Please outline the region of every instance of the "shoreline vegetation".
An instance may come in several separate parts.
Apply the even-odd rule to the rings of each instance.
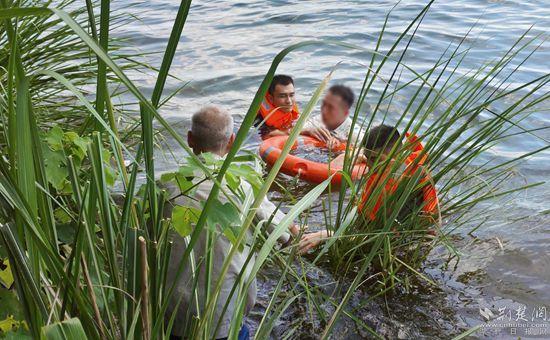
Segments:
[[[291,45],[276,55],[239,127],[233,146],[223,161],[195,155],[184,140],[184,132],[175,130],[159,113],[159,107],[175,94],[165,94],[164,88],[192,2],[182,0],[158,70],[118,51],[128,43],[109,36],[111,29],[129,19],[121,13],[111,13],[110,0],[86,1],[86,7],[73,1],[49,2],[0,0],[0,76],[2,80],[0,99],[0,290],[11,316],[0,322],[0,335],[55,339],[152,339],[169,338],[175,315],[166,320],[164,315],[175,288],[166,282],[171,245],[167,234],[173,229],[190,240],[182,259],[188,258],[202,230],[208,230],[211,216],[219,213],[234,217],[226,234],[233,246],[224,263],[224,270],[252,231],[256,260],[250,269],[252,278],[269,266],[280,272],[260,322],[254,332],[256,339],[269,338],[277,321],[291,304],[305,300],[305,309],[321,321],[316,336],[325,340],[335,333],[339,320],[346,318],[372,337],[380,337],[372,327],[354,315],[348,303],[356,290],[367,290],[375,296],[435,283],[421,271],[422,264],[433,247],[446,247],[450,258],[460,258],[460,251],[454,248],[451,236],[459,228],[481,229],[485,221],[474,213],[475,208],[542,183],[530,183],[509,187],[516,165],[549,147],[527,151],[508,162],[484,158],[488,151],[506,140],[526,137],[539,139],[538,130],[525,127],[521,121],[548,103],[550,73],[512,87],[510,80],[544,43],[544,37],[530,35],[529,30],[498,56],[465,73],[458,71],[472,47],[467,36],[449,44],[432,67],[420,73],[406,62],[407,51],[433,2],[429,2],[393,41],[385,33],[389,12],[373,50],[339,41],[311,40]],[[281,61],[290,53],[308,46],[340,49],[342,54],[352,51],[364,53],[364,80],[352,118],[352,129],[366,131],[381,122],[392,121],[402,131],[416,135],[424,146],[425,165],[439,194],[439,215],[431,220],[418,218],[421,208],[395,222],[406,201],[422,186],[419,176],[412,176],[384,199],[381,218],[365,221],[356,210],[368,177],[387,168],[394,169],[410,155],[411,150],[393,148],[391,156],[396,162],[377,160],[365,177],[353,182],[348,175],[360,148],[346,149],[341,188],[333,188],[328,179],[289,204],[287,216],[271,234],[261,233],[255,223],[255,210],[277,180],[278,171],[308,117],[317,104],[338,65],[319,83],[293,128],[277,162],[261,176],[263,166],[258,155],[240,151],[248,135],[257,131],[252,127],[260,105]],[[312,255],[298,256],[296,242],[284,249],[275,248],[275,240],[294,221],[306,226],[310,209],[325,192],[328,198],[322,201],[323,226],[331,235]],[[169,219],[162,214],[168,198],[157,182],[175,182],[184,196],[194,190],[186,177],[197,172],[216,183],[200,211],[176,209]],[[155,166],[155,125],[176,142],[186,160],[177,171],[159,175]],[[188,333],[189,338],[210,339],[220,325],[213,317],[221,287],[219,283],[208,293],[206,306]],[[251,183],[255,195],[241,211],[231,205],[220,207],[218,196],[227,195],[218,184],[227,180],[230,190],[237,191],[242,180]],[[148,67],[159,73],[150,99],[128,77],[126,73]],[[338,280],[331,294],[307,281],[307,270],[316,266],[326,268]],[[235,310],[229,338],[235,338],[245,317],[246,288],[236,283],[232,292],[242,307]],[[139,113],[117,103],[123,95],[139,105]],[[397,115],[389,109],[392,102],[405,100],[406,109]],[[365,99],[375,94],[377,101],[368,100],[372,111],[363,118]],[[409,87],[416,89],[412,97],[403,99],[400,92]],[[347,145],[362,144],[349,136]],[[376,204],[376,199],[366,199],[365,206]],[[459,338],[477,331],[465,329]],[[115,182],[122,190],[122,196],[114,190]],[[389,42],[390,49],[382,49],[382,42]],[[382,91],[374,91],[375,84],[382,84]]]

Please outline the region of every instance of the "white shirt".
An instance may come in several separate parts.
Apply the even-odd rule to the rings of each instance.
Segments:
[[[321,114],[316,116],[309,118],[304,125],[303,129],[310,129],[322,127],[327,128],[331,133],[335,137],[342,142],[347,142],[348,136],[351,129],[352,124],[352,120],[348,117],[335,129],[331,130],[326,127],[322,120]],[[354,144],[361,141],[362,135],[358,129],[358,123],[356,122],[355,128],[353,132],[351,143]]]
[[[191,271],[191,262],[187,261],[169,303],[166,315],[168,321],[177,306],[177,308],[172,335],[182,336],[193,325],[190,321],[196,313],[196,304],[202,311],[205,301],[205,288],[206,283],[205,270],[207,230],[205,225],[191,253],[194,264],[199,270]],[[234,292],[225,314],[221,315],[223,308],[242,269],[250,252],[247,244],[242,252],[237,251],[231,260],[227,273],[224,278],[213,316],[213,323],[215,326],[222,317],[220,328],[213,338],[222,338],[228,336],[232,318],[236,308],[238,288]],[[231,242],[222,234],[219,225],[214,234],[212,269],[211,292],[215,289],[223,264],[232,246]],[[172,205],[168,202],[164,213],[166,217],[171,217],[172,206],[179,205],[198,209],[202,209],[201,203],[206,201],[213,187],[213,181],[205,180],[197,186],[192,198],[183,196],[179,196],[171,201]],[[167,276],[168,288],[174,282],[181,262],[181,258],[189,241],[189,236],[184,238],[172,230],[170,235],[173,243]],[[273,231],[275,225],[279,224],[285,215],[276,209],[275,205],[265,197],[255,215],[261,220],[268,220],[273,213],[272,224],[267,228],[269,232]],[[255,278],[247,291],[246,313],[254,306],[256,298],[256,283]],[[245,272],[239,282],[244,284],[248,279],[250,270],[254,265],[254,257],[253,256],[246,266]],[[170,198],[179,195],[179,190],[174,184],[166,187]],[[192,294],[193,280],[193,272],[198,275],[197,290],[197,298]],[[243,179],[241,187],[245,193],[253,192],[251,185]],[[230,193],[231,199],[239,205],[243,203],[243,198]],[[228,203],[228,199],[221,191],[218,198],[222,204]],[[279,238],[279,242],[283,243],[289,241],[290,235],[286,233]],[[193,183],[197,183],[206,177],[202,175],[193,179]],[[226,191],[231,192],[226,184],[222,183]],[[251,239],[252,235],[249,229],[247,237]],[[190,310],[192,315],[187,315]],[[181,297],[181,302],[177,305]]]

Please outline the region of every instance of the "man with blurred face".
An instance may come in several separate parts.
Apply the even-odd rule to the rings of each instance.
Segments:
[[[275,75],[271,83],[265,98],[260,107],[258,118],[262,120],[268,131],[264,131],[262,134],[264,138],[280,135],[288,135],[290,130],[299,116],[299,111],[296,103],[294,82],[291,76],[284,75]]]
[[[352,122],[349,116],[349,112],[354,100],[354,96],[353,92],[350,88],[343,85],[334,85],[329,89],[322,102],[321,109],[322,114],[307,121],[301,134],[310,136],[325,142],[330,147],[336,146],[342,142],[346,142],[351,128]]]

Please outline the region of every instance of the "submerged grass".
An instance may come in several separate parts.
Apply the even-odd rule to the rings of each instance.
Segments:
[[[38,3],[1,3],[0,20],[4,21],[0,32],[3,93],[1,111],[3,156],[0,160],[1,243],[11,265],[17,292],[32,337],[70,338],[70,334],[85,334],[90,338],[167,338],[175,317],[164,318],[174,288],[166,281],[171,245],[168,235],[175,222],[163,217],[167,197],[156,185],[153,121],[160,123],[189,157],[188,165],[216,183],[189,234],[189,244],[182,258],[181,272],[201,232],[205,232],[208,217],[226,190],[219,184],[225,179],[239,177],[236,166],[245,158],[238,154],[251,128],[261,102],[280,62],[292,51],[314,44],[363,51],[370,60],[352,123],[363,131],[380,122],[391,122],[414,135],[424,144],[422,169],[429,173],[439,193],[439,216],[418,219],[421,206],[404,213],[407,201],[424,186],[419,175],[404,178],[394,192],[387,194],[376,220],[365,219],[357,207],[369,176],[384,169],[394,171],[411,152],[410,148],[393,148],[392,155],[396,162],[378,160],[358,182],[346,181],[339,190],[335,206],[324,209],[327,229],[334,235],[323,244],[312,263],[327,263],[337,274],[352,279],[340,287],[342,296],[329,296],[310,284],[302,269],[296,268],[296,247],[284,252],[275,249],[275,240],[294,220],[307,219],[307,211],[330,185],[329,179],[295,202],[281,224],[270,235],[263,235],[255,225],[255,211],[274,181],[284,157],[275,164],[263,181],[256,182],[255,197],[248,197],[240,218],[233,246],[221,270],[224,278],[231,260],[250,231],[255,235],[253,246],[259,251],[250,278],[234,285],[232,293],[239,306],[232,316],[231,338],[235,338],[245,315],[246,289],[267,262],[281,268],[281,273],[256,333],[257,338],[270,336],[276,320],[298,299],[305,295],[310,310],[324,320],[321,338],[328,338],[340,317],[348,317],[376,337],[375,333],[346,307],[355,290],[371,282],[366,276],[373,268],[379,273],[374,275],[384,292],[399,284],[407,286],[411,276],[427,280],[418,269],[431,248],[442,242],[452,249],[447,239],[448,230],[462,226],[475,205],[524,188],[502,188],[511,168],[525,158],[548,148],[533,150],[508,162],[483,161],[486,150],[509,138],[527,135],[537,139],[536,131],[523,128],[522,121],[536,108],[547,103],[549,74],[511,89],[507,81],[538,48],[524,34],[504,55],[463,76],[456,73],[468,52],[462,41],[443,52],[437,63],[421,74],[405,64],[407,50],[432,2],[428,4],[398,37],[388,51],[381,51],[385,24],[374,50],[339,42],[307,41],[285,48],[273,60],[238,131],[233,147],[222,164],[208,164],[194,155],[180,135],[158,113],[165,84],[192,1],[182,1],[163,58],[152,97],[148,99],[126,75],[108,38],[113,18],[108,0],[97,3],[85,2],[88,8],[68,13],[63,3],[45,3],[46,7],[32,7]],[[140,103],[139,141],[134,150],[122,137],[116,115],[132,113],[119,111],[114,107],[110,87],[120,83]],[[208,280],[207,300],[194,328],[187,331],[190,338],[212,338],[220,324],[213,316],[221,291],[221,279],[212,289]],[[318,86],[289,137],[282,153],[286,155],[330,79],[330,73]],[[391,103],[406,88],[417,89],[401,113],[390,112]],[[64,185],[53,186],[51,163],[53,156],[66,173]],[[47,112],[77,111],[78,129],[68,131],[65,119]],[[36,54],[31,51],[61,36],[59,53]],[[69,59],[89,58],[78,75],[71,72]],[[113,175],[123,185],[123,202],[114,202]],[[359,147],[347,150],[344,172],[348,174]],[[383,188],[382,182],[364,202],[367,208],[374,205]],[[366,120],[359,119],[366,99],[376,104]],[[45,135],[42,127],[56,124],[64,128]],[[381,92],[376,92],[373,85],[388,74]],[[92,99],[82,89],[94,84],[97,89]],[[139,190],[137,177],[143,170],[146,180]],[[41,33],[30,29],[36,25],[47,28]],[[329,313],[323,309],[326,302],[335,308]],[[428,229],[435,228],[435,237],[427,238]],[[293,282],[292,290],[283,289],[287,282]],[[206,253],[206,264],[214,255]],[[347,145],[364,143],[350,140]]]

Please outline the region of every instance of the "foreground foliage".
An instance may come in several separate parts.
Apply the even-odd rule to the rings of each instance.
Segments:
[[[324,296],[295,269],[296,247],[281,252],[274,248],[276,240],[292,221],[307,217],[305,212],[330,185],[328,181],[318,185],[293,205],[283,223],[270,235],[257,235],[253,246],[259,251],[251,274],[255,276],[266,263],[280,267],[281,274],[255,335],[260,338],[270,335],[276,319],[299,297],[305,294],[318,313],[323,300],[335,306],[334,312],[324,316],[323,338],[328,337],[342,314],[354,318],[345,308],[354,291],[364,283],[369,269],[376,266],[376,278],[386,290],[412,276],[422,275],[417,271],[430,247],[447,240],[441,221],[454,228],[466,223],[469,210],[480,202],[520,189],[498,190],[517,161],[542,150],[533,150],[507,163],[480,162],[479,156],[504,139],[534,133],[521,127],[521,120],[549,98],[543,87],[550,80],[548,75],[511,89],[505,81],[517,70],[517,59],[526,52],[529,57],[532,41],[523,37],[501,57],[464,76],[455,73],[468,50],[460,43],[442,54],[436,65],[420,74],[402,62],[429,5],[413,21],[386,52],[379,50],[383,29],[375,51],[336,42],[309,41],[290,46],[275,57],[239,129],[233,148],[222,163],[195,156],[179,134],[157,113],[163,90],[191,2],[182,0],[151,98],[146,98],[112,56],[109,40],[109,1],[101,1],[99,21],[91,19],[90,34],[82,28],[86,20],[75,21],[62,7],[50,3],[48,7],[16,6],[2,2],[0,14],[5,34],[2,46],[4,101],[2,108],[3,156],[0,162],[0,193],[2,208],[0,232],[2,248],[8,259],[22,313],[32,337],[65,338],[85,335],[90,338],[161,338],[170,333],[171,321],[163,318],[173,289],[165,280],[171,246],[167,237],[170,227],[188,237],[191,250],[215,212],[224,211],[230,227],[224,233],[234,245],[224,264],[224,271],[250,231],[255,231],[255,211],[273,183],[283,160],[330,79],[331,73],[320,83],[291,133],[280,158],[263,180],[257,174],[258,167],[248,165],[255,157],[237,155],[251,129],[260,104],[278,66],[288,53],[308,45],[335,45],[344,50],[363,50],[370,61],[353,122],[364,130],[381,121],[394,120],[400,129],[419,136],[428,157],[426,166],[439,190],[441,216],[427,224],[417,219],[417,210],[394,222],[407,199],[420,187],[419,178],[412,177],[385,201],[387,214],[373,221],[363,220],[356,207],[367,176],[356,184],[350,181],[336,192],[336,204],[326,206],[326,227],[335,234],[322,247],[311,263],[325,263],[351,280],[342,297]],[[230,206],[221,207],[218,197],[225,194],[217,184],[200,212],[175,208],[171,219],[163,217],[166,195],[156,184],[153,120],[160,124],[189,157],[177,172],[163,175],[160,181],[176,181],[182,193],[189,194],[192,188],[184,177],[197,171],[219,183],[226,179],[231,190],[238,190],[240,181],[248,180],[256,192],[241,212]],[[128,146],[117,122],[108,85],[114,82],[121,83],[140,105],[139,142],[135,150]],[[42,35],[25,35],[26,29],[35,20],[63,27],[63,34],[70,42],[60,54],[40,56],[52,63],[38,65],[28,51]],[[60,68],[71,50],[80,53],[83,45],[97,62],[86,68],[93,76],[82,82]],[[188,336],[195,338],[210,338],[218,323],[211,318],[220,292],[220,284],[210,294],[204,313]],[[44,113],[49,104],[63,112],[78,105],[79,129],[68,129],[64,123],[43,127],[48,122],[66,121]],[[390,74],[367,120],[361,122],[362,105],[389,67]],[[407,110],[395,116],[389,105],[406,86],[416,88],[416,94],[408,100]],[[93,103],[82,91],[82,86],[91,82],[98,88]],[[241,308],[235,312],[231,336],[237,333],[245,313]],[[69,101],[44,101],[51,93],[68,94]],[[435,224],[438,233],[426,244],[426,231]],[[393,157],[402,161],[410,151],[394,149]],[[348,149],[345,174],[356,156]],[[245,301],[244,290],[235,286],[237,300]],[[123,196],[116,198],[113,182],[119,182]],[[370,172],[395,164],[380,161]],[[284,283],[291,281],[293,289],[283,291]],[[504,103],[502,109],[492,109],[498,101]],[[369,328],[358,321],[358,327]],[[138,183],[139,173],[145,178]]]

